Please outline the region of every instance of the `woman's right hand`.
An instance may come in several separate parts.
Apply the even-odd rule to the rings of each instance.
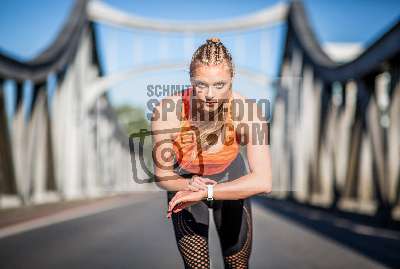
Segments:
[[[207,178],[195,175],[189,180],[188,181],[187,186],[185,190],[197,191],[202,189],[205,190],[207,189],[207,185],[209,184],[213,184],[213,185],[217,184],[217,181]]]

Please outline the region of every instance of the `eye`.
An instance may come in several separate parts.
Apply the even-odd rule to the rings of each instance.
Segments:
[[[203,89],[207,87],[204,83],[198,83],[197,86],[198,88]]]
[[[223,83],[219,83],[215,85],[217,89],[221,89],[225,87],[225,84]]]

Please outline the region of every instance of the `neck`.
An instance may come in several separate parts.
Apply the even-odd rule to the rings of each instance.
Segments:
[[[213,110],[206,110],[204,109],[205,103],[201,102],[196,99],[191,95],[190,97],[189,114],[189,120],[196,123],[203,122],[206,124],[212,122],[221,121],[225,121],[228,113],[230,109],[229,108],[230,106],[231,96],[227,102],[227,100],[223,100],[219,103],[217,108]]]
[[[196,107],[191,107],[190,112],[189,119],[193,122],[197,122],[197,123],[201,122],[205,124],[218,121],[224,121],[225,117],[224,104],[222,103],[214,110],[205,110],[201,107],[195,108]]]

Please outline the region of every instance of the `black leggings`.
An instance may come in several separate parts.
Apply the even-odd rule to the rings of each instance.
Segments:
[[[225,268],[248,268],[252,245],[252,216],[250,199],[231,200],[215,200],[209,201],[203,200],[198,203],[188,207],[177,213],[172,213],[172,219],[177,245],[184,262],[185,268],[210,268],[210,262],[208,248],[209,214],[208,208],[212,208],[214,221],[215,222],[221,245]],[[243,159],[240,152],[237,157],[224,172],[215,175],[205,176],[218,182],[234,180],[248,173]],[[168,203],[177,192],[167,191]],[[185,171],[180,171],[181,176],[189,178],[191,174]]]

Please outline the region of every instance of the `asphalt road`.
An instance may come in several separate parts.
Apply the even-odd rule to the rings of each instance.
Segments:
[[[149,193],[139,199],[133,198],[131,203],[104,211],[12,235],[0,239],[0,269],[19,268],[41,269],[52,268],[62,269],[82,268],[183,268],[183,264],[176,245],[171,220],[165,218],[166,202],[166,193]],[[363,268],[388,268],[361,254],[339,243],[291,221],[252,201],[253,210],[254,238],[250,268]],[[211,222],[210,237],[210,252],[212,264],[212,268],[223,268],[218,239],[213,222]]]

